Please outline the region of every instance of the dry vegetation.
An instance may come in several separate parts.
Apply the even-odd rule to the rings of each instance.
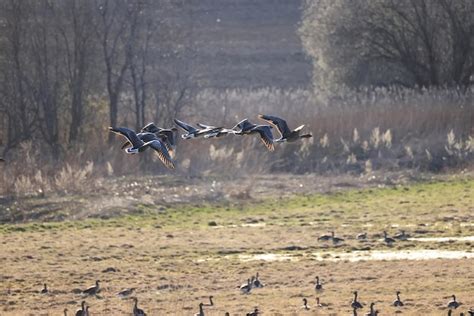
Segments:
[[[103,288],[99,296],[86,298],[94,315],[118,315],[130,313],[132,301],[119,299],[115,294],[125,287],[136,287],[141,306],[151,315],[163,314],[188,315],[198,311],[197,305],[209,295],[214,295],[216,306],[205,309],[208,315],[222,315],[226,310],[235,315],[243,315],[257,306],[267,315],[311,314],[322,315],[348,314],[352,290],[359,289],[361,301],[366,304],[374,301],[382,314],[393,314],[396,310],[388,305],[394,300],[394,293],[398,288],[408,306],[400,310],[403,315],[446,315],[447,296],[455,293],[465,309],[474,304],[469,286],[474,278],[472,267],[474,259],[407,261],[318,261],[319,253],[342,254],[357,251],[414,251],[425,249],[472,252],[473,241],[425,242],[418,240],[398,242],[391,248],[379,241],[383,229],[392,234],[402,228],[415,237],[436,237],[440,236],[463,237],[473,236],[474,183],[471,177],[452,177],[448,179],[409,185],[396,185],[379,189],[351,189],[333,193],[296,195],[290,198],[270,198],[262,202],[202,204],[193,203],[175,208],[163,208],[158,203],[142,206],[144,214],[103,220],[92,219],[70,222],[3,225],[0,239],[2,244],[0,301],[3,315],[59,314],[65,306],[74,311],[83,298],[73,290],[91,286],[96,279],[102,280]],[[314,275],[320,275],[326,290],[318,295],[327,306],[318,311],[303,312],[300,308],[302,297],[308,297],[311,306],[315,306]],[[267,286],[248,295],[241,295],[236,287],[257,271]],[[346,242],[336,246],[331,243],[317,242],[316,237],[333,229]],[[263,254],[276,254],[284,261],[248,260]],[[47,295],[38,294],[43,282],[48,283],[52,293]],[[368,242],[362,243],[355,239],[355,234],[368,232]],[[115,268],[115,272],[106,272],[108,268]],[[258,185],[255,190],[266,190]]]

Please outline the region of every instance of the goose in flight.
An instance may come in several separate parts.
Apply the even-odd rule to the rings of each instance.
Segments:
[[[114,128],[109,126],[109,130],[114,133],[121,135],[127,139],[131,143],[132,147],[125,148],[125,152],[129,154],[135,154],[143,151],[150,147],[157,153],[159,158],[163,163],[167,167],[174,170],[175,166],[173,162],[165,145],[152,133],[147,133],[140,137],[132,130],[127,128],[121,127]]]
[[[179,127],[183,129],[186,133],[181,135],[182,139],[187,139],[196,138],[200,136],[206,136],[206,135],[215,133],[224,128],[220,127],[214,127],[210,126],[207,128],[196,128],[184,122],[177,119],[174,119],[174,121]]]
[[[258,133],[263,143],[269,151],[274,151],[273,136],[271,129],[272,127],[268,125],[257,125],[249,122],[248,119],[244,119],[232,128],[234,135],[249,135],[253,134]]]
[[[204,138],[208,138],[221,137],[233,132],[232,130],[221,127],[219,127],[197,123],[198,126],[204,130],[208,130],[210,132],[207,132],[204,136]]]
[[[173,127],[169,129],[158,127],[152,122],[146,125],[141,129],[141,133],[152,133],[154,134],[168,146],[168,144],[170,148],[167,149],[172,152],[172,148],[176,145],[175,133],[179,130],[175,127]]]
[[[309,133],[300,135],[301,130],[303,129],[304,125],[302,125],[293,130],[290,130],[286,121],[280,118],[275,116],[265,115],[258,115],[259,118],[277,127],[281,137],[275,140],[275,142],[293,142],[302,138],[310,138],[313,136]]]

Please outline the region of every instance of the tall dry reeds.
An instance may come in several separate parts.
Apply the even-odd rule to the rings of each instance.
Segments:
[[[357,91],[341,89],[337,95],[328,96],[303,90],[284,90],[268,88],[256,90],[204,90],[198,93],[194,101],[179,118],[194,124],[199,122],[219,126],[231,127],[240,120],[247,117],[254,122],[260,122],[256,114],[263,113],[280,116],[286,119],[292,128],[305,123],[305,130],[312,132],[314,138],[291,144],[277,144],[275,152],[268,152],[260,142],[257,136],[230,136],[214,139],[179,140],[176,154],[177,170],[171,172],[180,176],[213,175],[224,177],[273,172],[317,173],[346,172],[361,173],[379,169],[396,170],[407,168],[435,171],[472,166],[474,154],[474,104],[472,91],[463,94],[454,89],[417,90],[405,89],[368,89]],[[7,156],[8,161],[0,166],[0,194],[14,194],[21,195],[88,190],[94,187],[95,179],[102,177],[142,173],[152,174],[169,173],[150,152],[130,157],[119,148],[123,140],[118,138],[112,146],[107,145],[107,126],[100,123],[107,121],[99,114],[91,114],[84,142],[64,150],[63,159],[54,162],[41,151],[41,144],[26,142]],[[131,120],[130,115],[124,115],[119,122],[125,124]]]

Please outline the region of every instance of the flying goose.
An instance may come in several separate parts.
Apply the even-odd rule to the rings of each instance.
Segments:
[[[117,293],[117,296],[122,297],[122,298],[127,296],[131,295],[136,288],[127,288]]]
[[[359,309],[363,308],[362,304],[361,303],[357,301],[358,293],[359,292],[355,291],[352,293],[354,294],[354,298],[352,302],[351,303],[351,307],[355,309]]]
[[[175,126],[169,129],[165,129],[160,127],[158,127],[152,122],[144,126],[138,134],[139,138],[141,134],[147,133],[151,133],[153,134],[161,140],[166,146],[168,150],[168,151],[172,152],[175,145],[176,145],[175,134],[178,130]],[[130,145],[130,142],[127,141],[127,142],[123,144],[122,149]]]
[[[184,122],[177,119],[173,119],[175,120],[173,121],[187,133],[180,135],[184,139],[189,139],[207,135],[207,134],[211,134],[217,132],[224,128],[220,127],[216,128],[217,127],[205,128],[196,128]]]
[[[243,294],[249,294],[252,288],[253,278],[252,276],[252,280],[250,279],[248,279],[247,283],[245,283],[240,286],[240,290],[242,293]]]
[[[263,288],[264,286],[264,285],[259,279],[259,274],[257,271],[255,278],[253,282],[252,287],[259,288]]]
[[[75,316],[86,316],[86,310],[85,306],[86,302],[84,301],[82,301],[81,304],[81,308],[76,311]]]
[[[315,290],[317,291],[321,291],[323,288],[321,283],[320,282],[319,276],[316,276]]]
[[[171,169],[175,168],[174,164],[165,145],[152,133],[148,133],[141,138],[145,137],[146,142],[139,137],[138,137],[136,133],[130,129],[122,127],[112,128],[114,127],[109,127],[109,130],[114,133],[121,135],[127,139],[133,146],[125,149],[126,153],[131,154],[135,154],[143,151],[150,147],[155,150],[159,158],[163,163],[167,167]]]
[[[204,304],[201,302],[199,305],[199,313],[194,314],[194,316],[205,316],[203,309]]]
[[[142,309],[138,308],[138,301],[137,297],[134,297],[133,300],[134,300],[133,315],[134,316],[146,316],[146,314]]]
[[[244,119],[232,128],[234,135],[250,135],[258,133],[263,143],[269,151],[274,151],[273,136],[271,130],[272,127],[268,125],[257,125],[249,122],[248,119]]]
[[[100,291],[99,282],[101,281],[97,280],[96,281],[95,285],[88,288],[82,291],[84,292],[81,293],[85,294],[90,295],[95,295]]]
[[[366,316],[375,316],[374,305],[376,304],[372,302],[370,305],[370,310],[369,312],[364,315]]]
[[[212,126],[199,123],[196,124],[201,128],[205,130],[209,130],[209,132],[204,135],[204,138],[208,138],[221,137],[233,132],[232,130],[221,127]]]
[[[275,140],[275,142],[293,142],[302,138],[308,138],[312,137],[311,133],[300,135],[301,130],[303,129],[304,125],[302,125],[291,131],[288,126],[286,121],[280,118],[275,116],[265,115],[258,115],[259,118],[277,127],[281,137]]]
[[[447,307],[449,308],[453,308],[455,309],[461,305],[462,304],[456,301],[456,297],[453,293],[452,298],[452,300],[448,302]]]
[[[404,305],[400,298],[400,293],[402,292],[398,291],[396,293],[397,299],[393,302],[393,306],[397,307],[401,307],[404,306]]]
[[[388,235],[386,231],[383,232],[384,236],[384,242],[388,245],[390,245],[395,242],[395,239],[394,239],[390,237],[388,237]]]
[[[44,283],[44,286],[42,290],[41,289],[41,294],[47,294],[49,291],[47,287],[47,285],[48,284]]]
[[[213,296],[209,296],[209,304],[203,304],[203,306],[213,306],[214,305],[213,302]]]
[[[307,299],[305,298],[303,298],[303,306],[300,308],[307,310],[311,309],[310,308],[307,303]]]

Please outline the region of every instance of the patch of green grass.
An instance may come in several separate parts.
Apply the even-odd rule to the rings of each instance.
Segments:
[[[452,223],[473,215],[474,195],[474,179],[420,183],[406,186],[359,190],[358,189],[326,194],[303,195],[285,199],[269,199],[257,202],[251,201],[237,204],[228,203],[216,204],[208,203],[176,206],[161,210],[156,206],[147,204],[140,204],[132,215],[123,216],[110,219],[90,219],[75,221],[0,225],[0,233],[76,229],[94,229],[102,227],[153,227],[158,225],[165,228],[180,228],[207,229],[209,222],[214,221],[219,225],[238,225],[255,218],[263,219],[267,225],[280,224],[291,226],[299,226],[306,221],[322,223],[326,226],[337,226],[344,224],[359,227],[369,223],[377,230],[393,224],[405,225],[409,223],[439,225]],[[459,226],[453,225],[453,229],[447,232],[454,233]]]

